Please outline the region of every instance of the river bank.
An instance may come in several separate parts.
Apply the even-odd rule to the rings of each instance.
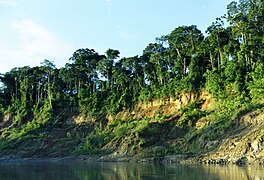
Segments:
[[[210,94],[203,93],[198,95],[192,94],[185,94],[179,95],[177,100],[170,99],[169,102],[163,100],[142,104],[140,104],[132,110],[125,110],[114,116],[108,116],[97,119],[92,119],[86,116],[75,113],[62,114],[45,122],[32,121],[29,119],[27,123],[21,124],[17,124],[16,117],[8,114],[5,115],[1,122],[0,137],[0,161],[73,161],[124,162],[176,163],[226,164],[264,164],[264,107],[263,103],[248,103],[236,109],[230,105],[234,101],[218,102],[216,103]]]

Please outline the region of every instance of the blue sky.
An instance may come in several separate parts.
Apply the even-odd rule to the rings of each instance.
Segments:
[[[65,65],[75,50],[82,48],[91,48],[102,54],[109,48],[116,49],[121,52],[121,57],[128,57],[138,55],[142,55],[142,52],[149,43],[155,42],[155,38],[168,34],[177,27],[183,25],[197,25],[202,32],[217,18],[226,13],[226,7],[232,0],[0,0],[0,74],[10,70],[14,67],[29,66],[38,66],[44,59],[48,59],[54,62],[58,68]]]

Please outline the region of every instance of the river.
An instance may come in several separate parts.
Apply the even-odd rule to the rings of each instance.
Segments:
[[[194,164],[190,165],[170,164],[160,164],[138,163],[90,163],[58,162],[14,162],[12,163],[0,163],[0,180],[61,180],[114,180],[137,180],[144,179],[149,180],[162,179],[171,180],[169,179],[190,180],[215,180],[219,179],[228,180],[258,179],[259,180],[264,179],[264,166],[248,166],[226,165],[206,165]]]

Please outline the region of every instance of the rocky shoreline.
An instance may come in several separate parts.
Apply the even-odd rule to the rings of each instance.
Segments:
[[[22,162],[29,163],[31,162],[36,163],[41,163],[70,162],[76,162],[80,163],[93,162],[112,162],[143,163],[147,163],[180,164],[198,164],[217,165],[215,164],[222,165],[264,165],[264,159],[255,159],[250,161],[247,157],[236,158],[232,157],[228,158],[214,158],[198,156],[197,157],[193,156],[184,155],[178,154],[180,155],[173,155],[162,157],[145,157],[147,158],[130,157],[126,156],[122,157],[96,156],[87,156],[83,155],[77,156],[55,157],[22,157],[15,155],[6,155],[0,157],[0,163],[24,163]]]
[[[48,158],[42,157],[22,157],[14,155],[6,155],[0,157],[0,163],[13,163],[30,162],[44,162],[42,163],[51,162],[83,162],[87,161],[92,162],[96,162],[98,161],[98,157],[86,156],[75,156],[57,157],[46,157]]]
[[[201,156],[195,157],[191,157],[184,155],[170,155],[172,156],[158,157],[152,157],[136,159],[128,157],[112,158],[113,159],[101,158],[98,160],[101,162],[139,162],[158,163],[169,163],[188,164],[213,164],[226,165],[230,164],[243,165],[264,165],[264,159],[257,159],[250,161],[245,157],[237,158],[230,158],[226,159],[222,158],[215,159],[206,157],[199,157]]]

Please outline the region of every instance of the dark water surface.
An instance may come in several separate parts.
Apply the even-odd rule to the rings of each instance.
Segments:
[[[244,166],[228,165],[224,166],[216,165],[190,165],[168,164],[159,164],[137,163],[81,163],[65,162],[61,163],[55,162],[27,162],[21,163],[15,162],[17,163],[0,163],[0,180],[61,180],[101,180],[131,180],[145,179],[147,180],[164,179],[168,180],[172,179],[187,180],[202,180],[209,179],[207,180],[219,179],[228,180],[259,179],[257,180],[264,179],[264,166]]]

